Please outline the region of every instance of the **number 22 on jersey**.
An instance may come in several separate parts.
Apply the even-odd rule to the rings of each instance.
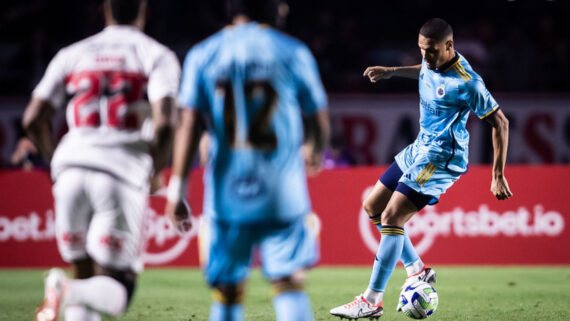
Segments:
[[[67,92],[72,96],[69,106],[72,110],[73,124],[77,127],[97,127],[105,125],[111,128],[124,129],[137,129],[140,124],[137,114],[128,110],[129,105],[142,99],[147,78],[142,74],[134,72],[114,71],[84,71],[69,75],[66,79]]]

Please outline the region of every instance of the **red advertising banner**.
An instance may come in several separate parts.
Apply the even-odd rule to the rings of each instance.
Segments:
[[[424,261],[433,264],[570,264],[570,228],[566,225],[570,220],[570,202],[566,197],[570,175],[570,166],[541,167],[537,166],[508,166],[506,175],[514,195],[510,200],[497,201],[490,192],[491,168],[486,166],[471,166],[469,171],[440,198],[440,203],[425,208],[407,223],[407,230],[416,249]],[[361,208],[362,198],[386,167],[372,167],[330,171],[310,180],[311,194],[315,210],[322,222],[322,264],[372,264],[380,236],[376,228],[368,222],[367,216]]]
[[[425,208],[407,224],[407,230],[422,259],[429,264],[570,264],[570,228],[566,226],[570,219],[570,201],[566,198],[570,179],[570,166],[509,166],[506,172],[514,197],[506,201],[497,201],[490,192],[491,170],[489,166],[474,166],[440,199],[440,203]],[[366,215],[361,208],[362,199],[386,168],[386,166],[328,170],[308,180],[315,214],[319,218],[313,228],[319,229],[321,244],[321,265],[368,265],[372,263],[380,237],[376,227],[369,223]],[[53,202],[50,181],[46,172],[38,171],[0,171],[0,267],[25,267],[64,265],[57,251],[55,240]],[[165,200],[163,196],[151,197],[151,218],[147,228],[148,244],[145,258],[147,265],[198,266],[197,233],[202,203],[202,190],[201,171],[194,171],[193,176],[190,203],[196,216],[194,228],[190,233],[181,236],[176,233],[162,214]]]

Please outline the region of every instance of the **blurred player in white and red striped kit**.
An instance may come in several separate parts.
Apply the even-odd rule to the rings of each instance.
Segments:
[[[61,269],[52,269],[47,276],[44,301],[36,310],[36,320],[101,320],[101,314],[119,315],[124,312],[133,294],[137,274],[143,268],[142,255],[146,241],[143,234],[150,183],[165,164],[172,139],[173,127],[171,122],[180,75],[179,63],[173,52],[142,32],[145,22],[147,7],[147,0],[105,0],[104,5],[106,27],[103,31],[60,50],[50,63],[43,78],[33,92],[31,100],[24,114],[23,123],[28,135],[51,164],[56,215],[56,232],[58,247],[63,259],[72,264],[74,279],[68,279]],[[69,131],[56,147],[50,125],[55,110],[65,107]]]

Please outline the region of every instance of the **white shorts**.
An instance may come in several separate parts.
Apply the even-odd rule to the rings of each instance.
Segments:
[[[102,266],[117,269],[129,269],[137,273],[142,271],[143,267],[142,255],[145,248],[144,226],[147,209],[147,192],[135,188],[108,174],[98,171],[80,168],[69,168],[60,173],[53,188],[56,216],[56,237],[59,250],[64,260],[68,262],[89,257]]]

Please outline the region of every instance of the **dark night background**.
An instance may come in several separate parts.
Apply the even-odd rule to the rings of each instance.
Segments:
[[[570,84],[566,77],[570,72],[570,2],[558,0],[514,1],[499,0],[467,1],[435,1],[431,0],[399,1],[347,0],[311,1],[289,0],[290,12],[285,31],[308,44],[317,58],[326,89],[331,93],[396,92],[413,92],[418,88],[415,83],[403,80],[386,81],[380,86],[370,86],[361,75],[366,66],[379,64],[388,65],[413,64],[419,62],[420,56],[417,46],[417,34],[420,27],[428,18],[443,17],[454,27],[457,50],[467,57],[492,91],[509,92],[555,92],[568,91]],[[101,0],[3,0],[0,6],[0,96],[27,96],[41,77],[50,59],[60,48],[100,31],[103,27]],[[181,60],[190,47],[223,27],[227,22],[223,1],[149,0],[150,13],[145,32],[174,50]]]

